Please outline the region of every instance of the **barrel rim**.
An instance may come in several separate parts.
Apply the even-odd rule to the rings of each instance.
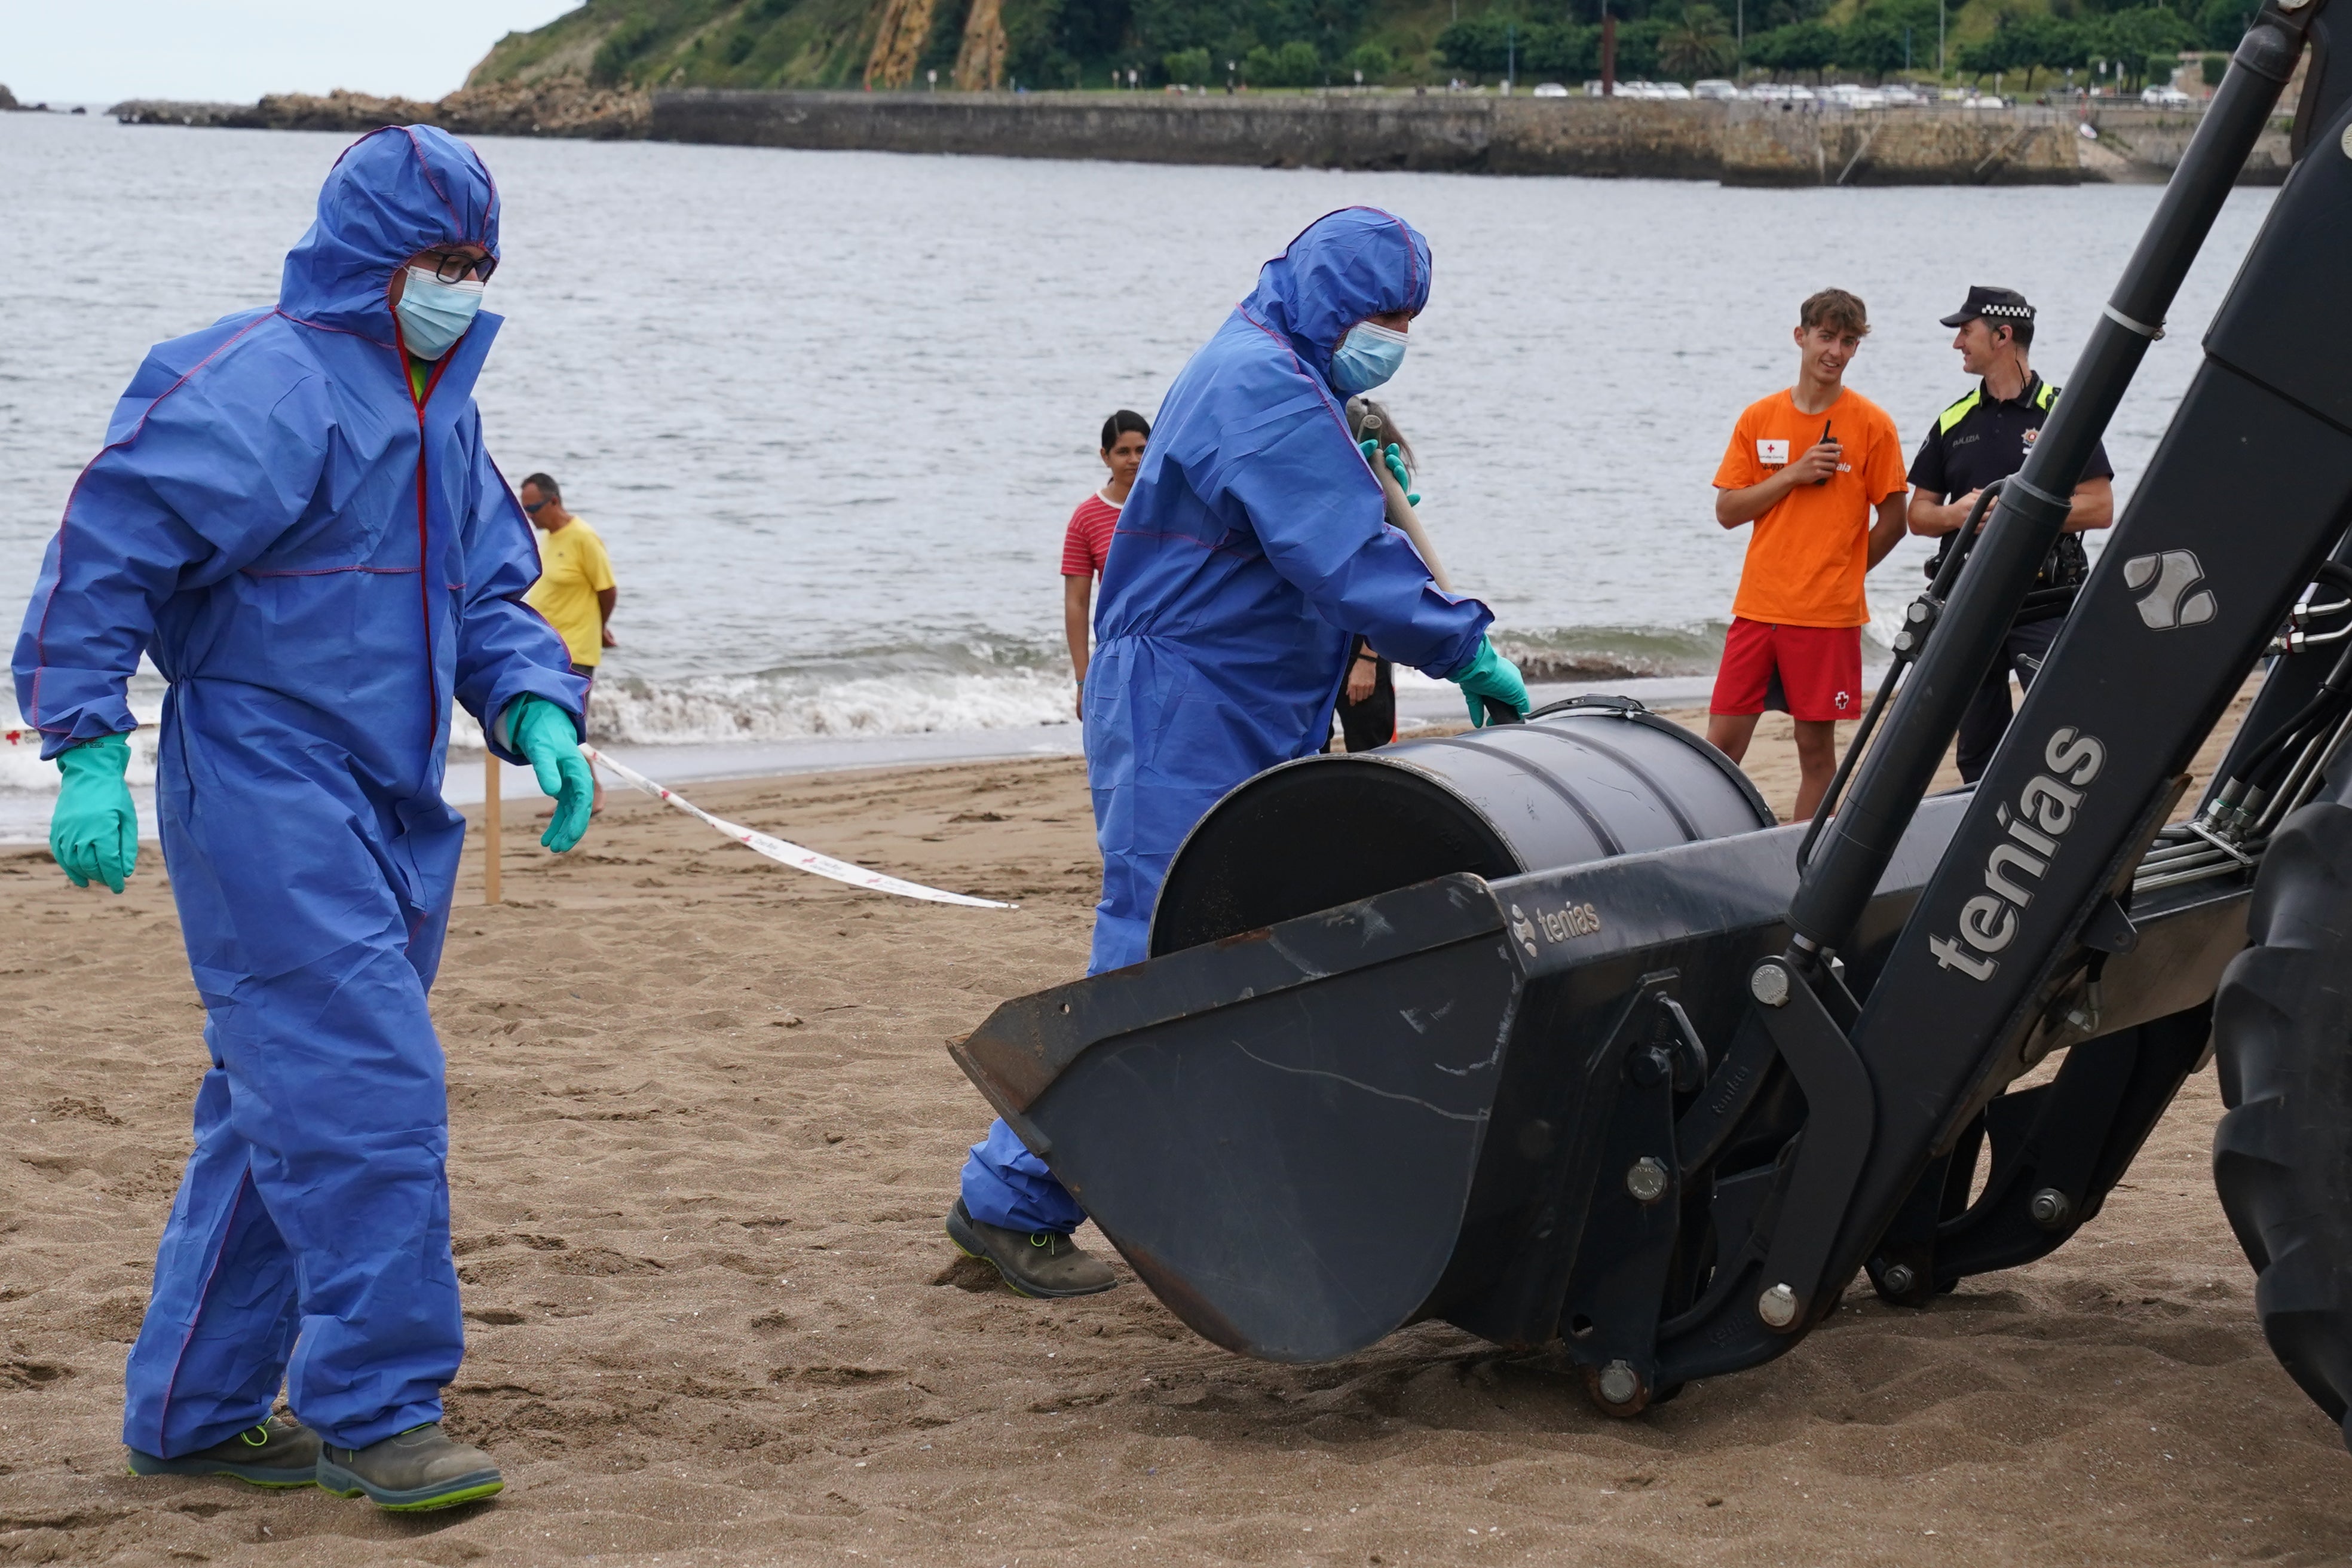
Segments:
[[[1731,784],[1756,814],[1758,832],[1783,826],[1757,786],[1728,756],[1695,731],[1656,714],[1634,699],[1580,695],[1549,704],[1530,716],[1528,722],[1549,727],[1553,721],[1581,718],[1635,722],[1667,734],[1706,757]],[[1227,791],[1189,829],[1167,864],[1171,871],[1183,858],[1192,838],[1242,793],[1280,773],[1305,766],[1350,763],[1392,768],[1447,787],[1447,793],[1500,843],[1507,847],[1512,840],[1489,813],[1454,789],[1443,776],[1401,754],[1380,749],[1363,752],[1314,753],[1286,760],[1255,774]],[[1160,906],[1168,884],[1164,873],[1147,928],[1151,942],[1160,927]],[[1465,735],[1442,735],[1410,743],[1444,744],[1464,739]],[[1519,726],[1497,726],[1464,733],[1482,737],[1491,730],[1507,733]]]

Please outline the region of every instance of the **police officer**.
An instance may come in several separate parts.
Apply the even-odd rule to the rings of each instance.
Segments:
[[[1948,406],[1933,424],[1909,469],[1908,528],[1913,534],[1943,539],[1926,572],[1934,577],[1983,488],[2021,469],[2061,391],[2033,372],[2028,363],[2036,311],[2020,292],[2007,288],[1972,286],[1961,309],[1940,322],[1954,330],[1964,372],[1980,377],[1979,385]],[[2088,573],[2082,532],[2108,527],[2113,520],[2112,468],[2102,446],[2095,448],[2074,491],[2063,531],[2049,552],[1959,726],[1957,761],[1964,780],[1979,780],[2011,721],[2010,675],[2029,687]]]

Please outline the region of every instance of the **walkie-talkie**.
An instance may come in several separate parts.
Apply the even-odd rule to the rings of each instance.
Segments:
[[[1832,439],[1832,422],[1825,418],[1824,426],[1820,444],[1829,444]],[[1830,476],[1825,476],[1811,482],[1816,486],[1826,485]]]

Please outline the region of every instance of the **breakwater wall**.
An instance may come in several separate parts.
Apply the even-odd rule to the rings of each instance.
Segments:
[[[694,89],[654,93],[647,133],[657,140],[801,148],[1245,165],[1712,180],[1744,185],[2059,184],[2168,177],[2195,119],[2173,114],[2142,134],[2158,162],[2081,135],[2076,115],[2043,107],[1980,111],[1940,107],[1849,111],[1825,106],[1425,94],[1221,95],[784,92]],[[2285,163],[2282,134],[2257,175],[2274,180]],[[2117,148],[2103,160],[2082,155],[2105,144]]]
[[[1852,111],[1829,106],[1391,92],[1231,95],[677,90],[646,95],[553,83],[466,90],[433,103],[346,94],[267,97],[255,105],[130,101],[110,111],[129,123],[362,132],[386,123],[433,122],[457,133],[619,138],[812,149],[1214,164],[1706,180],[1742,185],[1990,184],[2164,182],[2195,132],[2198,115],[2127,106],[2095,110],[2088,119],[2046,107],[1978,111],[1946,106]],[[2242,183],[2276,184],[2289,167],[2284,121],[2257,145]]]

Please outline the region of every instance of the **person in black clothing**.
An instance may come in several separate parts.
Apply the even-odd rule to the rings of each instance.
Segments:
[[[1392,743],[1397,734],[1396,702],[1391,663],[1372,648],[1368,639],[1360,635],[1355,637],[1335,710],[1347,752],[1365,752]],[[1409,474],[1414,463],[1410,442],[1397,427],[1390,411],[1381,403],[1361,395],[1349,399],[1348,409],[1352,433],[1361,439],[1368,432],[1361,421],[1367,414],[1376,419],[1379,439],[1391,443]]]
[[[1979,385],[1947,408],[1929,430],[1909,470],[1908,529],[1913,533],[1944,541],[1926,570],[1932,580],[1984,487],[2019,471],[2061,391],[2033,373],[2028,361],[2036,312],[2023,296],[2011,289],[1973,286],[1961,310],[1940,322],[1958,331],[1954,342],[1967,373],[1980,377]],[[2096,447],[2074,491],[2070,514],[1959,726],[1957,760],[1963,778],[1973,784],[1981,775],[2012,716],[2008,679],[2014,671],[2021,686],[2030,686],[2088,573],[2082,533],[2108,527],[2113,520],[2112,468],[2102,446]]]
[[[1396,707],[1391,662],[1381,658],[1370,647],[1367,638],[1357,637],[1340,697],[1336,710],[1348,752],[1369,751],[1392,742],[1396,735]]]

